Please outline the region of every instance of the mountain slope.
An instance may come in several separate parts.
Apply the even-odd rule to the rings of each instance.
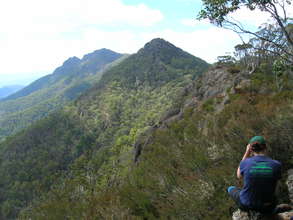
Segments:
[[[176,47],[170,43],[165,41],[162,39],[155,39],[148,43],[147,43],[143,49],[139,50],[136,56],[129,57],[127,61],[129,65],[118,66],[112,70],[110,74],[105,75],[102,79],[103,81],[112,80],[117,80],[122,83],[122,85],[129,88],[133,88],[138,87],[143,84],[147,84],[152,87],[160,86],[162,84],[175,78],[187,74],[196,72],[197,73],[202,73],[207,68],[207,63],[199,58],[193,56]],[[99,84],[102,85],[103,83]]]
[[[123,58],[122,55],[106,49],[102,49],[86,55],[81,59],[74,57],[70,58],[64,62],[62,66],[57,68],[53,73],[37,80],[21,90],[0,101],[0,139],[13,133],[27,126],[33,122],[47,115],[51,112],[61,107],[63,104],[76,98],[83,92],[90,88],[94,82],[98,81],[102,73],[110,63]]]
[[[17,85],[13,85],[11,86],[7,86],[0,88],[0,99],[2,99],[22,89],[24,86]]]
[[[231,219],[229,211],[233,205],[226,192],[227,186],[240,184],[236,179],[236,170],[246,148],[247,142],[253,135],[264,135],[269,143],[269,153],[271,157],[282,162],[284,171],[282,180],[279,185],[278,195],[279,203],[289,203],[287,187],[285,183],[287,177],[286,170],[292,168],[293,140],[292,136],[293,128],[293,77],[285,74],[281,89],[273,74],[261,66],[252,75],[236,66],[216,65],[182,89],[173,106],[160,120],[144,132],[136,135],[132,132],[128,135],[121,136],[108,153],[100,151],[93,157],[92,152],[83,155],[75,161],[69,173],[70,178],[65,179],[31,209],[23,210],[22,217],[42,219],[42,215],[57,219],[63,219],[68,216],[79,219],[83,218],[152,219],[203,219],[207,220],[222,219]],[[128,154],[127,148],[132,150],[133,142],[140,153],[137,157],[137,163],[127,162]],[[91,111],[86,112],[80,111],[81,115],[88,115]],[[121,126],[125,125],[121,123],[113,126]],[[92,94],[92,101],[96,100]],[[80,110],[85,110],[80,106]]]
[[[186,86],[205,71],[209,65],[205,62],[189,54],[161,39],[154,39],[136,54],[130,56],[117,65],[106,71],[101,80],[91,89],[72,104],[61,111],[41,121],[15,137],[11,137],[0,145],[0,173],[3,177],[0,181],[0,189],[3,193],[1,197],[2,218],[14,218],[22,207],[26,207],[33,201],[38,203],[40,198],[47,199],[50,194],[46,195],[54,180],[56,189],[65,184],[66,188],[64,193],[77,192],[76,196],[88,192],[86,188],[78,190],[79,181],[92,182],[87,187],[99,187],[103,188],[116,185],[127,174],[133,159],[132,152],[134,143],[139,135],[152,126],[158,124],[161,117],[164,112],[180,102]],[[77,214],[73,218],[83,218],[84,211],[77,209],[69,215]],[[52,219],[64,219],[63,213],[56,212],[57,217],[52,215]],[[72,180],[76,178],[76,185],[67,184],[67,180]],[[16,171],[14,163],[19,165]],[[164,50],[169,50],[166,55]],[[67,199],[67,195],[61,198]],[[48,132],[43,132],[48,128]]]
[[[11,100],[16,99],[20,97],[26,96],[41,89],[48,87],[57,82],[65,78],[69,80],[74,77],[81,79],[89,75],[93,75],[102,70],[108,64],[120,58],[123,55],[107,49],[100,49],[88,54],[84,55],[82,59],[76,57],[72,57],[66,60],[63,65],[59,67],[51,74],[41,78],[32,83],[20,91],[6,98],[5,100]],[[70,83],[69,81],[66,83]]]

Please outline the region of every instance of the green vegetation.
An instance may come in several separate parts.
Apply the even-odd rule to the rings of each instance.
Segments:
[[[252,135],[259,134],[263,135],[268,139],[270,155],[274,158],[282,161],[285,170],[292,167],[293,140],[292,136],[293,126],[293,80],[290,81],[291,88],[278,92],[272,91],[263,95],[261,88],[253,93],[246,87],[246,92],[233,99],[221,112],[216,113],[198,109],[186,108],[182,120],[171,123],[166,129],[158,128],[152,135],[153,139],[144,149],[139,159],[139,163],[135,165],[128,161],[131,155],[125,156],[131,147],[134,132],[127,137],[119,138],[109,152],[101,151],[94,155],[86,154],[76,160],[71,171],[70,178],[65,179],[36,205],[23,211],[22,218],[45,219],[47,215],[54,219],[63,219],[67,217],[83,219],[99,218],[104,219],[112,218],[123,219],[174,219],[230,219],[228,209],[234,205],[227,195],[226,189],[230,184],[239,185],[236,181],[236,169],[247,142]],[[282,190],[279,195],[280,202],[288,202],[288,198],[282,181]],[[264,78],[262,82],[263,87],[276,87],[275,83]],[[261,78],[262,73],[258,73],[252,78]],[[209,106],[216,102],[208,100]]]
[[[285,170],[292,167],[293,140],[292,136],[293,126],[293,90],[293,83],[291,79],[291,89],[266,94],[256,93],[251,93],[249,89],[243,94],[226,106],[224,110],[216,114],[200,110],[186,109],[182,120],[173,123],[166,129],[157,129],[153,134],[153,140],[144,150],[139,163],[128,168],[129,172],[122,172],[125,168],[123,160],[125,147],[133,140],[129,137],[119,141],[112,149],[110,159],[100,167],[101,161],[105,156],[105,152],[92,156],[81,157],[74,165],[73,178],[55,189],[43,200],[33,208],[25,210],[21,215],[25,220],[28,216],[38,219],[46,219],[41,216],[49,216],[55,219],[62,219],[68,216],[75,218],[86,218],[151,219],[159,218],[164,219],[172,218],[177,219],[226,219],[230,218],[228,210],[233,204],[226,194],[226,187],[232,184],[237,185],[235,172],[247,142],[252,135],[259,134],[263,135],[268,139],[270,155],[274,158],[282,161]],[[289,202],[285,191],[279,193],[280,202]],[[274,82],[263,80],[263,85],[274,86]],[[91,170],[85,177],[86,170]],[[102,177],[107,176],[107,181]]]
[[[117,64],[122,59],[120,54],[105,49],[101,49],[85,56],[81,60],[75,57],[67,59],[61,67],[59,67],[50,75],[45,76],[12,95],[0,101],[0,140],[27,127],[36,121],[47,116],[52,112],[60,108],[67,103],[74,100],[91,87],[95,83],[99,80],[104,70],[115,60]]]
[[[228,185],[240,185],[236,180],[236,169],[250,136],[263,135],[268,140],[270,156],[283,162],[284,171],[292,167],[293,139],[293,82],[292,71],[286,63],[277,62],[277,57],[271,56],[269,61],[265,55],[250,75],[241,60],[218,65],[205,72],[209,65],[161,39],[154,39],[138,52],[107,71],[98,83],[74,102],[0,144],[0,195],[1,219],[84,219],[230,219],[228,209],[234,204],[227,196],[226,189]],[[279,197],[281,202],[289,202],[283,176]],[[141,143],[140,155],[136,155],[137,163],[134,163],[134,147]],[[236,67],[240,71],[229,71]],[[267,66],[275,66],[274,70]]]
[[[214,100],[215,99],[211,98],[206,101],[205,102],[202,107],[203,109],[204,110],[208,112],[210,112],[214,111]]]
[[[84,129],[78,118],[74,118],[63,112],[59,112],[52,115],[48,118],[37,123],[24,132],[20,133],[13,138],[10,138],[0,146],[1,156],[1,161],[0,172],[2,177],[0,181],[1,191],[1,218],[16,218],[16,214],[20,209],[28,204],[27,202],[38,196],[41,191],[48,190],[52,184],[53,184],[72,161],[80,153],[77,148],[72,147],[73,144],[77,145],[80,141],[80,138],[83,137]],[[64,139],[55,139],[60,136]]]
[[[239,34],[244,34],[251,37],[248,42],[236,46],[236,52],[245,56],[244,57],[249,59],[246,52],[250,50],[257,50],[259,54],[270,52],[272,54],[281,58],[292,65],[293,61],[292,60],[293,53],[292,52],[293,47],[292,30],[293,24],[292,19],[289,15],[289,8],[292,2],[291,1],[279,0],[273,1],[269,0],[265,1],[257,0],[244,0],[240,1],[230,0],[223,0],[219,1],[209,0],[203,0],[203,9],[199,12],[198,17],[200,19],[209,19],[211,23],[218,25],[218,26],[227,28],[232,30]],[[234,12],[241,9],[246,9],[252,11],[259,10],[266,14],[270,18],[268,22],[260,25],[257,31],[250,27],[242,24],[234,17],[230,15]],[[227,56],[222,56],[226,61]],[[257,61],[257,55],[254,60]]]
[[[30,204],[45,204],[45,209],[56,210],[52,219],[64,219],[66,214],[62,210],[76,209],[69,216],[73,218],[84,218],[87,207],[84,195],[89,195],[94,203],[97,188],[104,192],[107,188],[119,185],[128,174],[133,162],[133,145],[139,135],[152,126],[156,126],[162,114],[176,104],[180,104],[185,99],[184,88],[207,69],[208,64],[203,61],[188,54],[161,39],[156,39],[136,54],[129,57],[116,66],[110,68],[96,85],[72,104],[42,120],[32,127],[13,137],[9,138],[0,145],[1,168],[0,172],[4,180],[0,184],[0,188],[3,193],[0,200],[1,212],[1,217],[5,219],[15,218],[21,209],[27,207],[23,215],[30,211]],[[60,202],[64,201],[60,210],[49,202],[53,194],[59,197]],[[167,54],[155,50],[157,42],[167,50]],[[42,213],[37,219],[44,218]],[[25,142],[25,146],[21,146],[21,142]],[[6,156],[13,153],[14,157]],[[75,204],[67,203],[73,200]],[[176,62],[177,57],[180,61]]]

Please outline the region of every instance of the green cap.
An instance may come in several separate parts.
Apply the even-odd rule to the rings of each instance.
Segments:
[[[262,144],[266,144],[266,143],[265,139],[261,136],[254,136],[254,137],[250,139],[249,144],[257,142],[257,143]]]

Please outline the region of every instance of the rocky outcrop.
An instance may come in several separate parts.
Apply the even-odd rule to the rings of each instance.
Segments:
[[[265,216],[258,213],[251,213],[243,212],[239,210],[237,210],[237,211],[233,213],[232,219],[235,220],[292,220],[293,216],[293,211],[289,211],[281,213],[274,215]]]
[[[234,88],[243,87],[242,82],[247,80],[248,75],[245,73],[241,72],[237,74],[231,74],[226,67],[221,67],[217,66],[212,68],[206,73],[205,74],[204,73],[197,84],[197,87],[195,91],[194,95],[202,100],[208,99],[211,98],[215,98],[219,96],[221,96],[226,93],[230,90],[234,90]]]
[[[288,170],[288,178],[286,183],[287,183],[289,193],[289,197],[292,204],[293,204],[293,169],[289,169],[291,170]]]
[[[158,124],[143,134],[137,141],[134,146],[135,156],[135,160],[137,163],[138,158],[141,154],[144,147],[151,143],[152,137],[152,133],[157,129],[163,129],[169,127],[170,124],[183,118],[183,114],[186,109],[192,109],[192,111],[196,111],[206,101],[210,99],[214,99],[217,101],[214,103],[215,111],[221,111],[228,102],[229,104],[230,94],[237,93],[242,93],[249,85],[251,81],[247,79],[249,74],[241,72],[237,74],[233,74],[228,71],[227,67],[223,66],[215,66],[210,68],[207,72],[203,74],[198,78],[191,84],[182,90],[179,94],[177,106],[175,108],[174,106],[162,116]]]

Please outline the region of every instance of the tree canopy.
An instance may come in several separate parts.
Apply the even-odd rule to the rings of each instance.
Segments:
[[[199,12],[198,17],[200,19],[209,19],[211,23],[221,27],[224,27],[232,30],[239,34],[248,34],[262,42],[258,45],[275,55],[283,56],[288,61],[292,64],[293,50],[293,32],[292,27],[293,19],[288,16],[288,8],[291,4],[293,0],[239,0],[203,0],[203,9]],[[241,23],[230,16],[234,12],[243,8],[247,8],[252,11],[255,10],[259,10],[268,14],[272,21],[266,24],[262,24],[258,31],[254,31],[244,27]]]

